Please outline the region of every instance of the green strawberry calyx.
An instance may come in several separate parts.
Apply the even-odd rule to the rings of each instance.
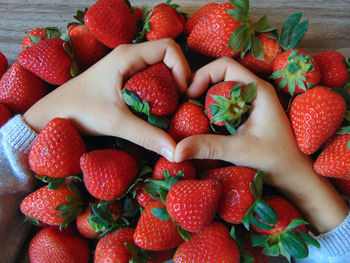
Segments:
[[[265,15],[261,18],[260,18],[258,22],[254,23],[251,22],[249,8],[249,0],[230,0],[231,4],[233,5],[234,9],[227,9],[226,12],[237,21],[241,23],[241,25],[237,27],[231,35],[229,39],[229,47],[233,49],[233,53],[239,52],[241,49],[241,58],[243,58],[246,53],[250,51],[252,55],[258,59],[264,60],[263,48],[261,42],[258,38],[256,34],[259,33],[265,33],[274,31],[277,28],[271,27],[270,28],[267,16]]]
[[[139,247],[134,244],[129,242],[125,242],[124,245],[129,252],[132,256],[130,260],[129,258],[129,263],[144,263],[153,262],[154,258],[154,256],[151,251],[146,250]]]
[[[308,83],[306,85],[305,83],[307,80],[305,74],[314,70],[314,66],[312,61],[312,57],[310,55],[306,55],[299,53],[298,55],[299,49],[295,49],[290,52],[288,59],[288,64],[286,68],[282,70],[278,70],[272,73],[271,78],[274,79],[278,79],[282,78],[279,84],[279,88],[282,89],[288,86],[288,90],[292,97],[293,96],[297,85],[300,89],[305,90],[312,87],[312,85]]]
[[[147,32],[151,31],[151,26],[149,22],[149,20],[153,13],[153,10],[149,11],[147,5],[142,8],[142,20],[138,20],[137,22],[137,26],[138,30],[137,29],[136,38],[131,42],[136,43],[144,42],[146,33]]]
[[[243,83],[239,83],[232,88],[230,92],[230,99],[223,96],[217,95],[211,95],[211,97],[217,102],[210,105],[210,112],[212,116],[211,124],[215,124],[217,123],[224,122],[227,129],[232,135],[237,134],[237,130],[236,130],[241,123],[243,115],[248,112],[251,107],[250,103],[253,101],[256,96],[256,83],[250,83],[242,90]]]
[[[68,55],[71,58],[72,62],[70,69],[70,75],[73,77],[77,76],[79,72],[78,66],[75,60],[73,51],[72,50],[67,41],[66,40],[63,44],[63,48],[64,50]]]
[[[309,252],[308,245],[311,245],[320,248],[319,242],[313,238],[313,237],[297,228],[298,227],[309,223],[299,218],[294,218],[291,222],[283,232],[273,235],[266,235],[258,233],[254,231],[250,231],[250,235],[252,242],[253,247],[263,247],[263,254],[270,256],[277,256],[281,255],[285,257],[291,263],[291,257],[302,259],[308,257]]]
[[[251,224],[262,229],[269,230],[273,229],[278,221],[278,217],[275,211],[271,205],[266,202],[262,200],[263,188],[265,174],[263,170],[259,170],[255,175],[254,182],[250,184],[251,191],[255,198],[255,201],[250,207],[243,218],[242,217],[242,222],[246,229],[249,230]]]
[[[46,39],[55,38],[60,38],[62,34],[58,27],[47,27],[45,28],[44,29],[45,33],[45,37]],[[28,33],[27,36],[29,37],[33,44],[34,45],[38,43],[43,40],[41,37],[35,36]]]
[[[146,116],[149,123],[166,131],[170,123],[170,121],[168,118],[156,115],[151,113],[151,110],[149,105],[147,101],[142,101],[132,92],[126,89],[122,89],[122,95],[127,105],[133,110],[137,113],[141,114],[140,118],[141,117]]]

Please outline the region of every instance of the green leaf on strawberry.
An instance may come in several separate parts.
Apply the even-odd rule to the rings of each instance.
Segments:
[[[151,211],[154,216],[161,220],[167,220],[171,218],[167,211],[165,207],[156,207],[158,208],[153,208]]]

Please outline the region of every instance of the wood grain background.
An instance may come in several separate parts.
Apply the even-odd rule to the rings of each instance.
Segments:
[[[301,11],[305,13],[302,19],[309,19],[310,23],[308,32],[300,46],[313,53],[325,50],[336,49],[341,49],[345,55],[350,56],[350,0],[281,0],[277,1],[271,0],[250,0],[252,19],[257,20],[264,14],[268,15],[271,25],[279,28],[286,17],[295,12]],[[50,0],[0,0],[0,51],[3,52],[11,63],[16,60],[17,55],[21,50],[21,43],[24,36],[30,29],[38,27],[55,26],[65,28],[66,24],[73,21],[73,16],[77,9],[83,9],[92,5],[96,1]],[[210,1],[190,0],[173,0],[173,2],[181,5],[181,10],[191,15],[201,6]],[[147,5],[151,7],[163,1],[137,0],[131,0],[131,4],[135,6],[140,6]],[[221,3],[226,1],[216,1],[214,2]]]

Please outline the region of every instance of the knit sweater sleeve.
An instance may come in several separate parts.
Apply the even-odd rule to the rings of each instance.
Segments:
[[[33,176],[29,166],[28,158],[28,154],[33,143],[37,135],[23,120],[22,115],[16,115],[0,128],[0,237],[2,237],[0,248],[0,262],[14,262],[19,253],[19,250],[28,233],[29,225],[22,222],[24,218],[19,209],[19,205],[21,201],[33,188]]]

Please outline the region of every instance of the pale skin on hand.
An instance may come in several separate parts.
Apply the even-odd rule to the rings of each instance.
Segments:
[[[238,128],[238,134],[229,136],[219,135],[199,135],[188,137],[178,143],[175,152],[175,161],[179,162],[188,159],[197,158],[202,159],[221,159],[239,165],[264,170],[267,176],[265,182],[280,189],[287,198],[300,209],[304,217],[309,223],[315,233],[325,233],[337,226],[344,220],[348,213],[348,208],[345,202],[326,178],[317,175],[314,171],[311,159],[299,150],[287,116],[279,102],[278,98],[272,85],[256,76],[233,59],[229,58],[221,58],[201,68],[194,74],[192,82],[187,91],[189,97],[196,97],[204,93],[208,86],[223,81],[238,81],[247,84],[251,82],[257,82],[257,96],[253,102],[249,117],[245,123]]]
[[[103,135],[114,136],[126,139],[164,156],[172,161],[176,143],[166,132],[149,124],[132,113],[125,103],[121,93],[123,82],[135,73],[144,69],[148,66],[163,61],[171,71],[178,88],[181,93],[185,92],[187,88],[187,83],[191,75],[190,68],[179,46],[172,39],[164,39],[156,41],[148,42],[139,44],[121,45],[86,71],[57,88],[35,104],[23,116],[28,125],[38,132],[43,129],[50,120],[56,117],[69,118],[79,130],[85,134],[92,135]]]

